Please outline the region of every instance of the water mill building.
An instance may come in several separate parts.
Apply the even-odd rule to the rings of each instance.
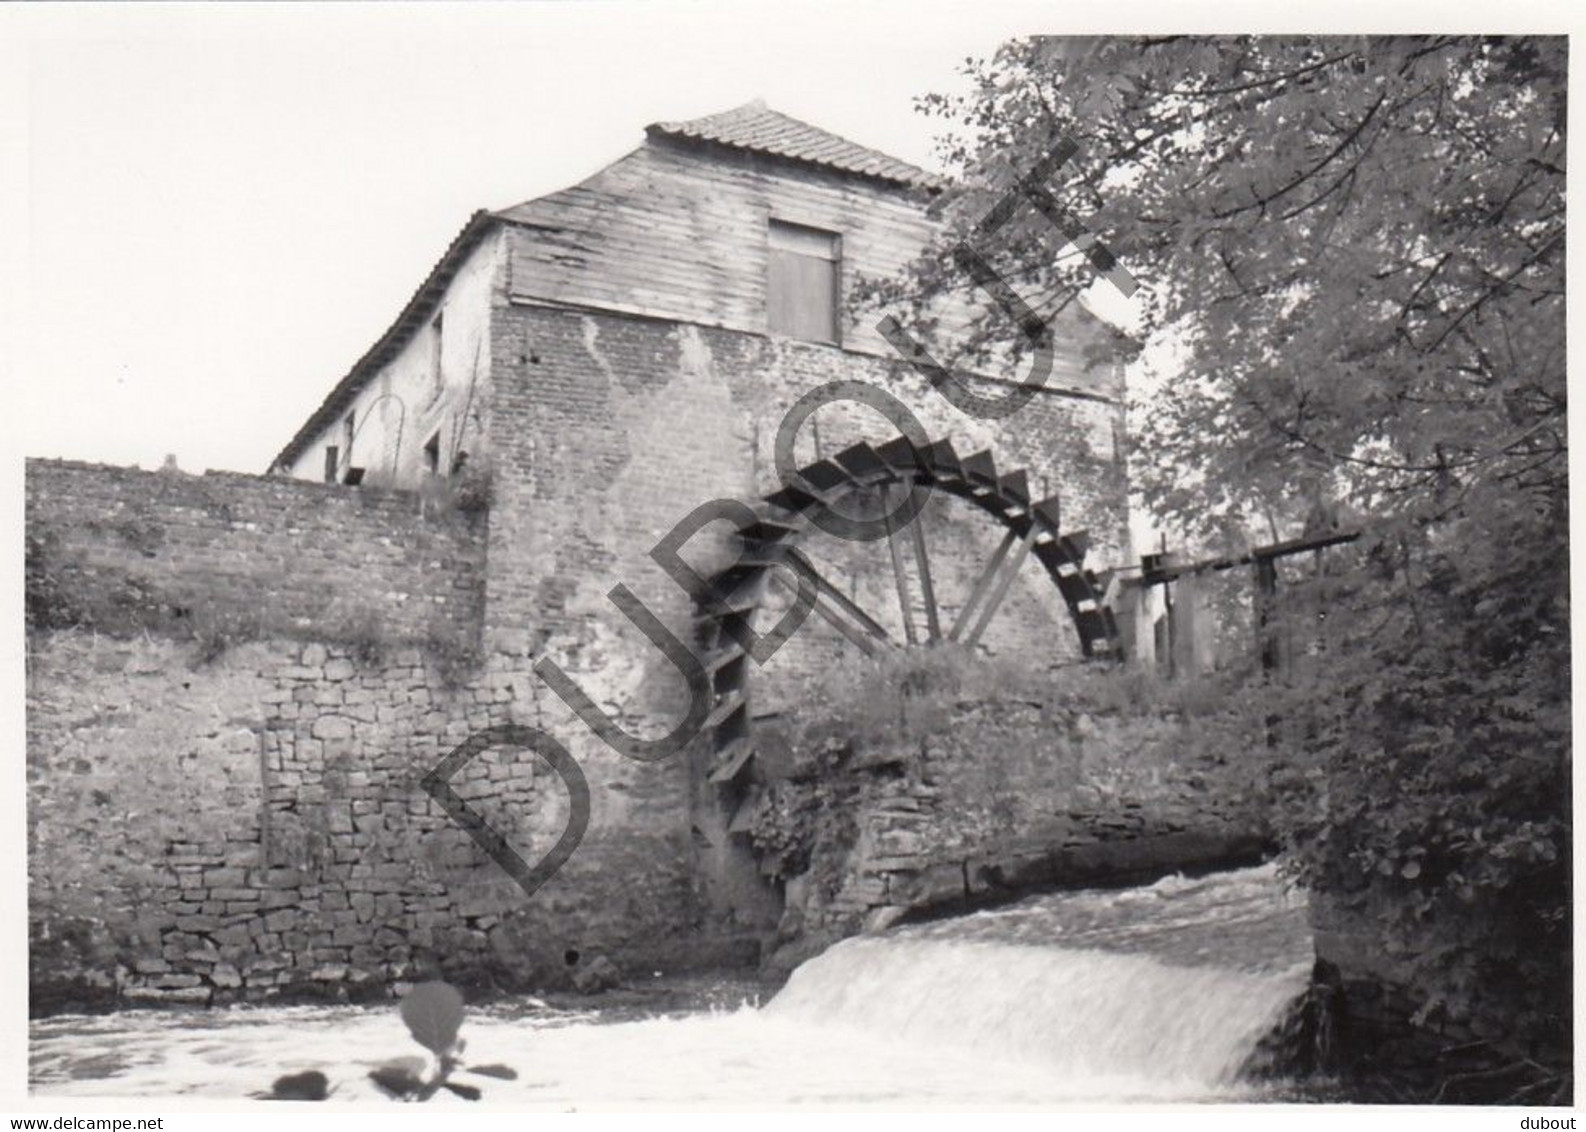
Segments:
[[[909,668],[895,657],[973,653],[1039,678],[1127,654],[1132,636],[1110,574],[1129,554],[1123,368],[1114,332],[1081,309],[1059,317],[1049,380],[1017,414],[984,420],[955,408],[876,329],[882,311],[856,301],[868,281],[898,279],[938,233],[940,180],[922,170],[755,103],[705,118],[650,125],[636,149],[569,189],[469,218],[395,319],[286,442],[266,475],[180,475],[39,459],[28,464],[30,877],[34,994],[214,1002],[311,989],[353,994],[432,972],[500,987],[558,984],[588,955],[642,971],[755,963],[922,908],[1115,869],[1119,843],[1139,857],[1215,858],[1260,841],[1236,802],[1211,803],[1204,767],[1142,775],[1097,773],[1168,739],[1159,720],[942,699],[942,719],[841,728],[834,706],[856,682]],[[423,788],[424,776],[474,734],[507,724],[543,729],[566,747],[588,784],[588,826],[567,864],[528,897]],[[467,761],[450,783],[529,862],[544,855],[573,820],[565,779],[533,753],[491,746]],[[834,381],[880,388],[910,410],[924,434],[910,439],[873,408],[842,400],[807,416],[789,445],[799,483],[778,472],[777,437],[795,404]],[[913,488],[929,489],[915,522],[866,541],[832,536],[814,518],[825,509],[875,517]],[[762,662],[749,645],[790,607],[800,579],[816,599],[802,626]],[[967,387],[995,397],[1023,377],[993,364],[959,372]],[[742,502],[750,521],[687,521],[717,500]],[[984,300],[968,288],[937,312],[949,328]],[[716,585],[707,601],[664,566],[679,562]],[[653,755],[680,723],[697,723],[675,751]],[[694,660],[681,667],[656,641],[669,636]]]

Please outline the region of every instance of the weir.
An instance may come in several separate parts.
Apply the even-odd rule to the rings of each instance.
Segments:
[[[491,1083],[491,1100],[528,1103],[685,1103],[707,1094],[726,1103],[865,1105],[1112,1103],[1135,1101],[1222,1101],[1268,1095],[1239,1072],[1305,985],[1312,957],[1303,896],[1287,890],[1271,866],[1187,879],[1176,876],[1142,888],[1045,894],[1002,908],[844,940],[801,966],[769,1003],[723,1010],[723,987],[714,988],[685,1012],[636,1010],[632,1001],[566,1009],[523,998],[471,1009],[463,1031],[471,1055],[516,1066],[519,1080]],[[272,1007],[125,1014],[96,1018],[61,1016],[33,1024],[33,1087],[43,1092],[77,1095],[243,1095],[283,1073],[319,1068],[336,1086],[338,1099],[377,1099],[366,1068],[402,1048],[402,1028],[392,1008]]]
[[[1002,909],[901,929],[888,936],[847,939],[800,967],[766,1011],[771,1016],[863,1030],[894,1040],[1041,1067],[1071,1086],[1188,1094],[1230,1087],[1262,1037],[1271,1031],[1306,985],[1313,959],[1303,897],[1285,891],[1270,866],[1188,880],[1174,876],[1146,888],[1045,895]]]

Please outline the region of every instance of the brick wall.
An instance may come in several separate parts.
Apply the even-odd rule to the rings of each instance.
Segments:
[[[1019,413],[1000,421],[979,421],[958,412],[906,365],[830,347],[637,318],[511,306],[498,310],[494,326],[492,371],[497,375],[491,455],[498,474],[498,507],[492,521],[489,619],[497,633],[532,632],[540,641],[588,622],[584,611],[613,612],[603,595],[614,582],[625,581],[664,617],[687,619],[688,598],[647,559],[650,548],[696,505],[718,497],[755,499],[779,487],[772,454],[778,426],[796,399],[825,382],[860,380],[892,393],[918,417],[929,435],[952,439],[962,454],[990,448],[1002,469],[1026,468],[1034,487],[1063,497],[1067,528],[1090,531],[1095,565],[1122,563],[1127,555],[1127,488],[1121,437],[1122,407],[1114,402],[1057,394],[1039,395]],[[862,438],[881,443],[897,435],[891,425],[866,408],[838,403],[802,429],[796,452],[801,463],[816,458],[815,433],[826,456]],[[725,561],[725,527],[704,531],[690,547],[704,562]],[[992,396],[1005,390],[980,382],[975,391]]]
[[[689,641],[694,610],[689,598],[649,557],[650,549],[692,509],[715,498],[756,499],[778,487],[773,455],[777,427],[797,398],[829,380],[858,379],[892,393],[914,413],[930,436],[950,438],[964,455],[989,447],[1002,470],[1028,469],[1034,490],[1061,494],[1068,530],[1088,529],[1095,566],[1122,562],[1128,542],[1121,406],[1096,398],[1043,393],[1017,415],[987,423],[955,410],[906,364],[818,345],[647,319],[514,304],[498,308],[493,324],[492,462],[496,476],[485,615],[489,643],[518,686],[517,717],[555,733],[586,766],[597,809],[580,859],[599,861],[603,838],[648,846],[648,858],[697,879],[702,893],[693,921],[707,933],[758,932],[774,921],[780,900],[750,875],[713,792],[698,789],[702,773],[695,756],[645,764],[618,755],[597,738],[532,673],[535,658],[551,657],[629,732],[648,738],[666,733],[684,713],[683,680],[606,596],[614,584],[627,585],[679,638]],[[1030,561],[986,638],[987,647],[1046,666],[1073,662],[1078,637],[1052,582]],[[1002,531],[973,508],[945,497],[933,501],[926,523],[948,616],[990,556]],[[813,710],[809,685],[845,643],[814,620],[749,683],[757,713]],[[896,605],[885,547],[824,538],[809,553],[886,617]],[[865,438],[881,444],[897,433],[869,409],[843,403],[818,412],[795,446],[801,464]],[[705,575],[731,561],[727,524],[715,524],[689,542],[684,554]],[[567,896],[591,919],[606,915],[599,888]],[[984,381],[976,391],[991,397],[1004,390]]]
[[[212,472],[199,476],[50,460],[29,460],[26,469],[26,522],[43,571],[54,577],[80,620],[114,633],[150,628],[170,632],[246,624],[257,635],[322,636],[336,624],[355,631],[360,621],[377,621],[388,639],[421,640],[438,634],[460,636],[476,630],[483,593],[483,534],[477,522],[427,509],[415,494],[321,485],[288,479]]]

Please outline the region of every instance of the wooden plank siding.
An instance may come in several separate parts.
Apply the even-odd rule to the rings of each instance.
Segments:
[[[852,298],[859,278],[900,279],[937,230],[922,200],[895,186],[755,155],[684,146],[653,139],[580,184],[498,214],[510,222],[507,289],[510,299],[608,310],[767,335],[769,228],[772,219],[838,233],[841,239],[842,349],[891,358],[897,354],[875,329],[880,311],[854,312]],[[1088,313],[1070,310],[1054,323],[1055,356],[1048,385],[1112,397],[1122,396],[1121,368],[1113,363],[1086,369],[1085,344],[1110,338],[1110,332]],[[938,306],[936,316],[950,343],[987,300],[966,281],[966,293]],[[1021,381],[1030,368],[1027,361],[1015,371],[996,364],[974,368],[987,375]]]

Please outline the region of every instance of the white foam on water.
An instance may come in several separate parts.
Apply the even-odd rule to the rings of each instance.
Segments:
[[[1303,965],[1280,974],[1257,974],[1206,967],[1177,967],[1135,955],[968,941],[864,938],[845,940],[799,968],[765,1013],[885,1036],[921,1048],[963,1052],[982,1059],[1043,1067],[1078,1091],[1103,1078],[1140,1093],[1192,1095],[1224,1089],[1260,1039],[1304,985],[1307,970]]]
[[[508,1064],[520,1073],[516,1081],[460,1077],[483,1088],[486,1100],[552,1108],[638,1105],[801,1106],[984,1106],[1229,1100],[1251,1095],[1233,1074],[1305,982],[1310,952],[1301,903],[1266,868],[1191,881],[1174,878],[1143,889],[1041,896],[1014,906],[840,943],[802,966],[769,1005],[620,1022],[601,1021],[596,998],[588,1011],[564,1011],[521,999],[509,1010],[472,1010],[463,1028],[468,1062]],[[366,1073],[387,1060],[418,1053],[393,1007],[273,1007],[56,1017],[32,1023],[30,1078],[35,1092],[48,1095],[240,1098],[263,1092],[278,1075],[318,1068],[332,1081],[332,1100],[382,1100]],[[433,1103],[468,1104],[444,1092]]]

